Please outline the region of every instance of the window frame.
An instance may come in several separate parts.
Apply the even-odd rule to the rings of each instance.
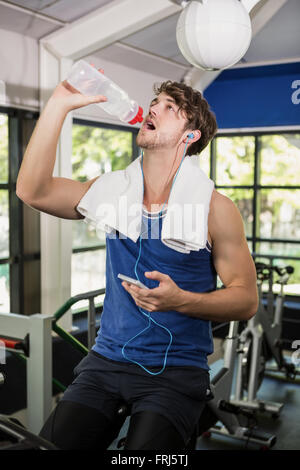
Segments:
[[[260,137],[268,135],[275,135],[300,134],[300,130],[273,130],[267,131],[225,132],[219,131],[211,143],[210,160],[210,177],[215,183],[215,189],[253,189],[253,198],[252,209],[253,213],[252,232],[251,237],[246,236],[247,242],[250,242],[252,247],[252,256],[255,258],[264,258],[269,259],[270,264],[273,265],[274,261],[278,259],[292,260],[300,262],[300,257],[282,255],[274,255],[259,253],[256,252],[256,247],[258,243],[267,242],[272,243],[272,242],[285,244],[286,243],[300,245],[299,241],[295,240],[275,238],[274,239],[259,237],[256,232],[257,226],[257,207],[258,191],[265,189],[300,190],[300,185],[267,185],[259,184],[259,163],[260,141]],[[216,185],[217,147],[217,139],[224,137],[232,138],[235,137],[254,137],[254,178],[253,185]],[[286,294],[286,297],[300,302],[300,295]]]
[[[0,189],[8,190],[9,210],[8,214],[9,220],[9,256],[6,258],[0,258],[0,264],[9,264],[10,312],[24,314],[25,303],[24,280],[24,266],[27,261],[40,260],[40,252],[29,254],[24,254],[24,223],[23,204],[16,194],[16,181],[22,160],[24,147],[27,143],[24,140],[23,124],[25,120],[37,120],[40,112],[23,109],[0,106],[0,114],[7,114],[8,122],[8,179],[7,183],[0,183]]]

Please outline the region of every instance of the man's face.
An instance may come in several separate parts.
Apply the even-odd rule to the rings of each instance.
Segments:
[[[183,112],[178,110],[179,108],[174,99],[164,93],[161,93],[155,98],[151,102],[148,113],[137,136],[137,145],[144,149],[164,149],[176,147],[181,141],[187,121]]]

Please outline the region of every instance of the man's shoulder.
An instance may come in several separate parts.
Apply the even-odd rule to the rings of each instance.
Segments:
[[[208,219],[208,229],[212,239],[214,239],[222,234],[224,236],[226,232],[231,232],[239,229],[242,223],[241,215],[237,207],[233,201],[228,197],[222,194],[214,189],[211,197],[209,214]]]
[[[215,189],[214,189],[211,196],[210,207],[210,213],[214,214],[215,213],[223,212],[225,209],[226,213],[227,211],[231,211],[236,209],[236,207],[233,201],[228,197],[222,194]]]

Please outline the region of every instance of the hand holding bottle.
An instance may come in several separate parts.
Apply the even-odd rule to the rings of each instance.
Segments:
[[[105,76],[102,70],[98,70],[83,60],[79,60],[78,62],[74,63],[67,77],[67,81],[72,90],[77,90],[83,95],[92,98],[92,101],[88,101],[87,104],[94,103],[98,104],[104,111],[118,118],[123,122],[131,124],[135,124],[143,121],[143,109],[139,106],[137,102],[131,99],[128,94],[109,78]],[[108,100],[101,100],[104,95]],[[98,101],[95,100],[99,97]]]
[[[54,101],[58,104],[61,104],[64,108],[66,112],[72,111],[72,110],[92,104],[96,103],[102,103],[107,101],[107,98],[103,95],[86,96],[81,93],[76,89],[70,85],[66,79],[58,84],[53,92],[49,101]],[[99,69],[99,72],[104,73],[103,69]]]

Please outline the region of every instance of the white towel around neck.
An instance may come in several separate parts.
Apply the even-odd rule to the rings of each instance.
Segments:
[[[143,179],[140,156],[135,160],[124,170],[117,170],[103,174],[95,181],[77,205],[77,209],[85,218],[85,223],[90,223],[98,229],[111,233],[118,231],[123,237],[127,237],[136,242],[141,234],[143,199]],[[199,167],[199,155],[185,157],[173,185],[166,207],[167,211],[162,223],[161,241],[170,248],[183,253],[187,253],[205,248],[207,239],[209,207],[214,183]]]

